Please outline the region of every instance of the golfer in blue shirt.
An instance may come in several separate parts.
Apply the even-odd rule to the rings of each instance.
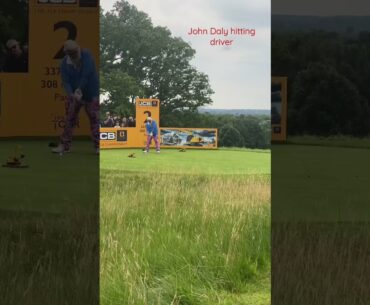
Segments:
[[[66,109],[66,117],[64,130],[58,147],[51,150],[56,153],[70,152],[73,131],[77,124],[80,110],[84,106],[89,119],[90,125],[91,135],[96,153],[99,154],[99,84],[98,75],[93,57],[89,51],[81,48],[74,40],[67,40],[64,44],[64,48],[65,56],[61,63],[61,75],[64,88],[67,94]]]
[[[147,137],[146,148],[143,152],[147,153],[149,152],[149,148],[153,139],[155,143],[157,153],[160,153],[160,148],[158,138],[158,126],[155,120],[154,121],[151,117],[147,117],[145,125],[146,129]]]

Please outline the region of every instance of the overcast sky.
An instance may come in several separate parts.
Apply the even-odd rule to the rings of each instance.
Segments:
[[[368,0],[273,0],[272,3],[272,13],[275,14],[300,15],[328,16],[344,15],[361,16],[370,16],[370,6]]]
[[[270,0],[264,0],[172,0],[130,0],[129,3],[134,4],[138,9],[147,13],[154,24],[168,27],[174,36],[180,36],[196,50],[196,56],[192,63],[200,71],[204,72],[209,76],[211,86],[215,93],[212,97],[214,102],[211,108],[240,109],[270,109],[270,12]],[[203,27],[208,29],[212,27],[227,28],[233,27],[246,28],[255,28],[257,34],[253,37],[245,36],[223,37],[223,39],[234,39],[233,45],[229,47],[221,46],[210,46],[209,42],[214,36],[193,37],[186,34],[192,28]],[[101,0],[101,5],[105,11],[112,9],[116,0]]]

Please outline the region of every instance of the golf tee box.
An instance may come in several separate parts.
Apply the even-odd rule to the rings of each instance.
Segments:
[[[149,116],[157,122],[159,131],[159,139],[161,147],[168,148],[187,148],[210,149],[217,149],[218,129],[202,128],[188,128],[166,127],[160,127],[160,100],[156,99],[142,99],[138,98],[135,100],[136,112],[136,127],[100,128],[100,149],[115,148],[141,148],[146,146],[146,134],[145,121]]]

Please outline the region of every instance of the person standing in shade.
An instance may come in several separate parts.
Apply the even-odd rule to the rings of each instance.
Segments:
[[[69,152],[71,146],[73,131],[77,123],[80,110],[84,107],[90,122],[91,136],[94,144],[95,152],[99,155],[99,83],[97,71],[93,57],[89,51],[81,48],[74,40],[67,40],[64,44],[64,48],[65,56],[61,63],[61,75],[64,88],[67,94],[65,127],[61,137],[59,146],[53,149],[52,152],[59,153]]]
[[[109,111],[107,112],[106,113],[106,118],[103,123],[103,127],[114,127],[114,121]]]
[[[127,124],[128,124],[128,127],[136,127],[136,123],[133,117],[131,116],[129,116]]]
[[[155,120],[154,121],[151,117],[147,117],[145,124],[147,136],[146,148],[145,148],[144,152],[148,154],[149,150],[152,140],[154,140],[156,148],[156,152],[159,153],[160,153],[160,148],[158,138],[158,126]]]
[[[6,44],[8,55],[4,64],[3,68],[4,72],[13,73],[24,73],[28,72],[28,55],[24,52],[20,46],[20,44],[17,40],[13,39],[9,39]]]

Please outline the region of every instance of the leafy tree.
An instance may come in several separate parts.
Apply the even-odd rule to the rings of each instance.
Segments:
[[[148,15],[137,10],[137,8],[124,0],[116,2],[114,11],[101,13],[101,70],[104,77],[113,71],[120,71],[127,74],[140,88],[135,96],[141,93],[146,97],[160,98],[161,102],[161,110],[163,114],[178,110],[196,110],[198,107],[212,103],[211,96],[213,92],[209,84],[208,76],[198,71],[190,63],[196,51],[180,38],[172,36],[170,31],[164,27],[154,27]],[[118,93],[119,88],[116,88],[116,94],[110,96],[110,102],[115,104],[127,103],[127,99],[133,93],[121,87],[122,92]],[[111,89],[103,83],[102,88],[105,92]],[[122,100],[123,95],[126,99]]]
[[[244,146],[254,148],[260,147],[264,147],[265,135],[261,119],[259,117],[247,116],[240,116],[237,121],[237,126],[233,126],[239,130],[244,140]],[[271,134],[268,136],[271,137]]]
[[[142,95],[142,89],[135,79],[130,76],[126,73],[119,70],[113,70],[105,74],[101,74],[100,79],[101,93],[106,94],[107,98],[102,102],[101,107],[101,114],[107,111],[118,114],[133,114],[135,108],[134,103],[134,99],[128,97],[133,97],[136,95]],[[114,101],[123,101],[119,103],[114,103]]]
[[[294,116],[290,114],[289,119],[294,122],[298,132],[306,131],[312,134],[322,135],[341,134],[350,134],[356,131],[356,124],[361,112],[361,98],[357,89],[348,79],[338,73],[334,68],[326,66],[322,64],[312,64],[306,69],[298,74],[294,86],[290,109],[294,111]]]
[[[230,124],[226,124],[220,129],[219,136],[219,142],[220,146],[228,147],[232,147],[234,146],[239,147],[243,147],[244,145],[244,140],[242,136],[239,131]]]
[[[286,32],[272,32],[272,75],[284,75],[288,77],[289,84],[288,89],[288,134],[295,134],[332,135],[340,133],[356,136],[362,136],[370,134],[370,91],[370,47],[369,32],[351,33],[338,33],[319,31],[293,31]]]

